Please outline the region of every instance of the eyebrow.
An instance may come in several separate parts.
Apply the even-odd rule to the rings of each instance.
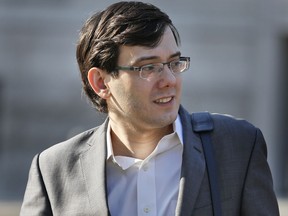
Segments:
[[[133,61],[132,65],[135,65],[143,61],[152,60],[159,58],[159,56],[143,56],[145,57],[141,57],[137,59],[134,61]],[[181,52],[179,51],[169,56],[169,58],[177,57],[181,56]]]

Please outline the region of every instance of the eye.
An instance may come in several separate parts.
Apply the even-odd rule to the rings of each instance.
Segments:
[[[156,68],[156,66],[151,64],[149,65],[142,66],[142,71],[149,72],[153,72]]]
[[[142,75],[139,75],[143,78],[148,78],[154,76],[155,74],[159,74],[162,70],[161,71],[161,67],[158,66],[160,65],[154,64],[148,64],[150,65],[145,65],[141,67],[141,71],[140,74]]]
[[[178,60],[176,61],[174,61],[170,63],[170,66],[174,69],[180,68],[182,64],[182,62]]]
[[[183,71],[183,67],[185,67],[185,65],[183,61],[179,60],[176,60],[170,63],[171,69],[172,69],[174,73],[179,73]]]
[[[171,64],[172,67],[178,67],[182,65],[182,62],[179,60],[174,60],[176,61],[172,61]]]

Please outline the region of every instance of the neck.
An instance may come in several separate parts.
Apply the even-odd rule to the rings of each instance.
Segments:
[[[162,128],[152,129],[148,129],[143,127],[141,128],[132,127],[131,125],[128,125],[124,122],[119,123],[119,121],[114,121],[110,119],[111,131],[111,138],[113,150],[115,156],[124,156],[131,157],[139,159],[144,159],[148,157],[153,151],[162,137],[173,132],[173,128],[172,124]]]

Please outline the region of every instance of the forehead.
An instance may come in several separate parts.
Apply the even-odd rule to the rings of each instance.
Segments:
[[[179,48],[177,44],[176,43],[175,38],[170,28],[168,27],[167,27],[161,39],[159,44],[155,47],[151,48],[150,47],[138,46],[126,46],[124,45],[120,47],[120,49],[118,61],[118,65],[133,65],[138,62],[142,59],[153,59],[166,62],[165,61],[167,60],[173,55],[176,53],[179,53]]]

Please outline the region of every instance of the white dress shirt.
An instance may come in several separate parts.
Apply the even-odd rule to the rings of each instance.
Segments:
[[[179,115],[173,124],[174,132],[163,137],[159,142],[157,146],[151,154],[147,158],[143,160],[122,156],[114,156],[112,146],[110,132],[111,128],[108,124],[107,137],[107,148],[108,152],[107,159],[107,181],[108,203],[110,212],[112,216],[151,216],[156,216],[157,215],[162,216],[175,215],[175,211],[177,202],[181,169],[182,162],[183,142],[181,121]]]

